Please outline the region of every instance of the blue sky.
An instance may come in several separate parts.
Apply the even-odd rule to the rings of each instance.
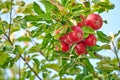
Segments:
[[[120,0],[110,0],[111,2],[115,4],[115,8],[111,10],[107,13],[107,12],[102,13],[101,15],[103,19],[108,21],[108,24],[103,24],[103,27],[99,30],[101,30],[106,34],[110,34],[111,32],[116,33],[120,30],[120,4],[119,6]]]

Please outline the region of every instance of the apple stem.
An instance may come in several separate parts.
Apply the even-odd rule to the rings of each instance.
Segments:
[[[69,59],[71,59],[72,55],[73,57],[72,52],[73,52],[76,45],[77,44],[74,44],[71,49],[70,52],[70,54]]]
[[[21,57],[23,61],[26,62],[27,66],[30,68],[30,69],[36,76],[39,80],[42,80],[36,72],[29,64],[28,61],[27,63],[24,57],[21,55],[20,54],[20,59]]]

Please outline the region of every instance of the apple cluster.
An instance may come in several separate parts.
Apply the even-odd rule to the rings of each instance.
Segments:
[[[94,14],[89,14],[85,19],[82,15],[81,19],[82,17],[82,21],[77,24],[77,26],[72,26],[71,29],[72,31],[68,33],[65,34],[59,38],[59,40],[61,43],[61,47],[63,52],[68,52],[71,46],[71,45],[75,44],[75,45],[74,49],[77,55],[83,54],[87,54],[87,46],[90,47],[95,46],[97,41],[97,39],[95,35],[93,34],[89,34],[88,37],[84,38],[84,31],[82,29],[83,26],[89,27],[95,30],[97,30],[101,28],[103,23],[103,21],[100,15],[93,13]]]

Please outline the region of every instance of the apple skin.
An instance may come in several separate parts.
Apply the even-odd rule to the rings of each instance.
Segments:
[[[81,41],[83,38],[83,34],[80,32],[71,32],[68,34],[68,38],[71,42],[72,40],[72,43],[76,43]]]
[[[80,42],[83,38],[84,34],[81,28],[77,26],[73,26],[71,27],[72,31],[73,32],[70,32],[64,35],[59,38],[60,41],[64,41],[66,44],[71,45],[75,43]]]
[[[78,22],[77,26],[78,26],[82,28],[84,25],[85,27],[85,22]]]
[[[78,43],[77,43],[74,49],[77,55],[84,54],[88,53],[87,52],[85,43],[82,41]]]
[[[66,44],[71,45],[74,43],[68,39],[68,34],[66,34],[62,36],[58,39],[62,42],[63,40]]]
[[[89,34],[89,36],[88,37],[84,39],[84,43],[88,46],[95,46],[97,41],[97,39],[95,35],[93,34]]]
[[[74,26],[70,28],[73,30],[73,31],[69,33],[68,34],[68,39],[74,43],[79,42],[83,39],[84,34],[81,28],[77,26]]]
[[[81,27],[81,29],[84,25],[85,27],[85,20],[86,20],[84,16],[82,15],[80,15],[81,22],[78,22],[77,26]]]
[[[72,26],[71,29],[75,32],[82,32],[83,33],[82,29],[78,26]]]
[[[69,45],[67,44],[63,41],[61,43],[61,47],[63,52],[68,52],[69,50]]]
[[[103,24],[103,21],[100,15],[96,14],[89,14],[87,17],[85,22],[87,26],[88,26],[94,29],[95,30],[97,30],[101,28]]]

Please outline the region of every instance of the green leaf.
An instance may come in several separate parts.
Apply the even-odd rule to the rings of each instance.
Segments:
[[[47,68],[55,70],[57,72],[59,72],[60,68],[59,65],[55,64],[46,64],[45,63],[44,68]]]
[[[115,60],[112,61],[110,57],[104,57],[104,59],[103,57],[101,61],[97,63],[97,69],[103,71],[107,72],[111,72],[115,70],[116,69],[120,69],[118,68],[118,64],[116,64]]]
[[[56,56],[62,56],[64,58],[69,59],[69,54],[65,53],[61,51],[56,51]]]
[[[81,69],[76,67],[77,66],[71,66],[69,70],[66,71],[66,74],[71,75],[76,75],[80,73],[81,71]]]
[[[111,4],[107,2],[100,2],[96,4],[107,9],[113,9],[114,8],[114,4]]]
[[[31,53],[38,52],[38,50],[37,46],[32,46],[28,51],[28,53]]]
[[[4,2],[6,9],[7,7],[10,11],[11,7],[11,1],[8,1],[8,0]]]
[[[32,30],[31,33],[32,37],[36,37],[41,36],[42,33],[44,33],[43,30],[43,28],[46,26],[42,24],[35,30]]]
[[[45,13],[38,16],[45,20],[52,20],[51,13]]]
[[[15,48],[13,52],[15,54],[22,54],[23,52],[22,48],[18,45],[15,45]]]
[[[85,66],[87,70],[93,74],[95,73],[94,68],[90,62],[88,58],[80,58],[80,63],[81,61],[84,65],[84,68]]]
[[[27,20],[24,19],[20,20],[20,22],[21,28],[26,29],[27,27],[26,21]]]
[[[63,79],[59,79],[62,80],[73,80],[73,78],[61,78]]]
[[[63,6],[65,6],[65,5],[67,1],[68,0],[61,0]]]
[[[23,18],[27,21],[40,21],[41,19],[39,16],[27,15]]]
[[[3,52],[8,52],[12,50],[12,47],[10,46],[3,46],[2,49]]]
[[[93,74],[88,74],[90,75],[85,76],[82,80],[94,80]]]
[[[60,67],[59,75],[61,76],[66,73],[66,72],[71,66],[70,65],[72,64],[68,63],[66,64],[62,64],[61,69]]]
[[[52,18],[50,14],[51,13],[46,13],[42,14],[38,15],[40,16],[27,15],[23,18],[27,21],[41,21],[42,19],[47,21],[48,20],[52,20]]]
[[[101,31],[97,31],[98,40],[104,43],[109,43],[111,41],[111,37],[108,36]]]
[[[63,27],[63,25],[60,31],[60,34],[66,33],[68,29],[67,27]]]
[[[4,34],[2,27],[2,23],[0,21],[0,35],[3,34]]]
[[[33,8],[35,12],[39,15],[43,14],[44,13],[39,5],[35,2],[33,2]]]
[[[89,34],[94,34],[95,32],[92,28],[85,26],[83,28],[82,26],[83,33],[84,31],[84,36],[85,38],[88,37]]]
[[[24,41],[31,41],[31,38],[27,36],[22,36],[17,39],[19,42]]]
[[[80,73],[81,69],[76,65],[75,61],[71,61],[70,63],[62,62],[61,68],[59,72],[59,75],[62,76],[65,74],[68,75],[75,75]],[[64,59],[63,61],[65,61]]]
[[[22,16],[17,16],[12,20],[15,22],[17,22],[21,20],[22,18]]]
[[[14,23],[11,28],[11,33],[21,30],[20,29],[19,23]]]
[[[102,21],[106,24],[108,23],[107,20]]]
[[[105,8],[98,8],[100,9],[96,8],[98,9],[98,13],[101,13],[105,11]],[[102,21],[105,23],[106,23],[106,21]]]
[[[101,46],[102,49],[106,49],[110,50],[111,48],[112,47],[108,44],[105,44]]]
[[[79,80],[82,79],[80,80],[84,79],[82,78],[85,77],[85,74],[78,74],[75,78],[75,80]]]
[[[34,58],[40,55],[38,54],[33,54],[31,57],[32,60]]]
[[[31,59],[34,61],[37,66],[38,69],[40,65],[40,61],[36,58]]]
[[[56,77],[58,77],[58,74],[54,74],[50,80],[55,80]]]
[[[87,6],[89,9],[90,5],[90,1],[87,1],[83,2],[86,8]]]
[[[94,53],[96,52],[92,51],[88,51],[88,52],[90,56],[90,58],[98,58]]]
[[[120,33],[120,29],[114,36],[117,37]]]
[[[0,1],[0,10],[4,8],[5,8],[5,4],[4,3]]]
[[[28,72],[27,70],[26,77],[27,78],[29,78],[31,75],[31,70],[29,70]]]
[[[8,28],[9,25],[8,22],[3,20],[2,22],[0,17],[0,34],[4,34],[5,32],[4,28],[5,29]]]
[[[23,10],[23,12],[21,13],[28,14],[32,14],[33,15],[34,14],[33,9],[33,4],[31,3],[29,4],[25,4],[27,5],[22,8]]]
[[[0,65],[3,65],[8,57],[9,57],[9,55],[5,53],[0,51]]]
[[[51,34],[47,34],[45,38],[44,38],[42,42],[42,46],[41,49],[46,48],[48,44],[51,40],[50,37],[51,39]]]
[[[117,47],[119,51],[120,49],[120,37],[117,41]]]
[[[95,33],[93,29],[89,27],[85,26],[83,28],[82,26],[82,31],[83,29],[84,33],[88,33],[91,34],[89,33],[94,34]]]
[[[110,72],[114,70],[114,67],[112,65],[108,64],[104,64],[100,65],[97,67],[98,69],[103,71]]]
[[[33,76],[30,76],[30,80],[34,80],[36,76],[35,75],[31,75]]]
[[[83,66],[83,74],[88,75],[88,70],[86,66]]]
[[[16,1],[16,5],[19,6],[24,6],[25,4],[25,2],[23,1]]]
[[[47,47],[49,40],[50,39],[44,38],[44,40],[43,40],[41,49],[45,48],[46,47]]]
[[[90,51],[100,51],[102,49],[101,46],[97,45],[90,47],[88,47]]]
[[[46,12],[49,12],[54,9],[54,7],[49,1],[41,0],[43,1],[39,1],[45,6],[46,10]]]

